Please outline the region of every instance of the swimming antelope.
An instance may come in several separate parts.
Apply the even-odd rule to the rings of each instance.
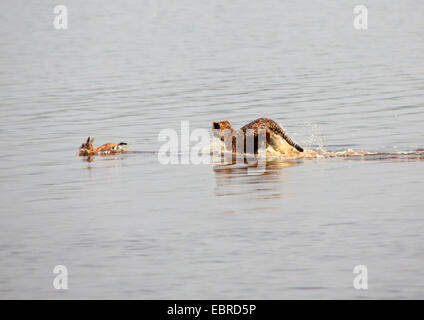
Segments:
[[[82,144],[79,149],[79,156],[105,155],[124,153],[129,151],[129,149],[125,147],[128,144],[123,142],[117,143],[107,143],[96,148],[95,147],[94,149],[92,144],[95,138],[91,138],[89,136],[85,143],[82,143]]]

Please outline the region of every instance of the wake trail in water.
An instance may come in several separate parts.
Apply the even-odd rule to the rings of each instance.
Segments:
[[[420,149],[392,152],[378,152],[348,149],[339,151],[329,151],[325,150],[324,146],[320,145],[316,150],[305,148],[303,152],[299,152],[295,150],[282,154],[272,154],[267,151],[266,154],[267,159],[295,160],[298,159],[314,159],[337,158],[346,158],[367,159],[371,160],[396,159],[424,160],[424,149],[420,148]],[[225,151],[225,145],[219,140],[211,140],[209,150],[210,154],[218,155],[224,153],[224,154],[232,151]],[[263,152],[261,156],[265,156]]]
[[[372,158],[376,159],[379,158],[383,159],[396,158],[403,158],[424,159],[424,150],[420,149],[408,151],[390,152],[377,152],[357,150],[349,149],[341,151],[336,151],[314,150],[306,149],[303,153],[295,154],[283,155],[279,157],[292,158],[304,159],[325,158],[344,158],[361,157]]]

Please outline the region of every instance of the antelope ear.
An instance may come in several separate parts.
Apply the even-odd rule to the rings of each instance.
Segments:
[[[89,143],[90,141],[90,137],[88,137],[86,143]]]
[[[92,142],[96,139],[93,137],[90,142],[90,143],[94,143]]]
[[[213,122],[213,128],[216,129],[220,129],[220,124],[215,122]]]

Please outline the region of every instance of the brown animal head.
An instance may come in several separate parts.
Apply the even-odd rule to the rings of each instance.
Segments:
[[[85,143],[82,143],[82,144],[79,150],[79,155],[83,156],[87,156],[93,153],[94,149],[92,144],[94,140],[94,138],[91,139],[89,136]]]
[[[225,135],[230,134],[234,131],[234,130],[229,122],[230,121],[224,120],[226,121],[214,122],[213,123],[212,128],[214,137],[220,138],[223,142]]]

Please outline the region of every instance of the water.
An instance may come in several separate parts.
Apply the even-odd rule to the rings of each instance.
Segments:
[[[179,131],[182,119],[190,121],[190,129],[210,128],[212,121],[229,120],[236,128],[265,115],[282,124],[293,139],[306,148],[333,152],[349,150],[392,153],[423,148],[424,93],[423,30],[424,3],[414,1],[368,1],[369,30],[359,32],[352,27],[354,1],[194,1],[69,1],[69,30],[53,29],[55,1],[5,1],[0,2],[0,129],[1,134],[0,177],[0,298],[224,298],[280,299],[285,298],[423,298],[424,286],[423,216],[424,164],[420,156],[390,156],[279,160],[270,161],[263,175],[247,175],[247,168],[216,168],[211,165],[161,165],[157,157],[159,132],[167,127]],[[96,136],[96,144],[125,141],[135,153],[88,162],[76,155],[78,147],[89,136]],[[69,291],[58,291],[53,288],[53,267],[64,264],[69,270]],[[353,268],[357,265],[368,266],[368,290],[355,290]]]

